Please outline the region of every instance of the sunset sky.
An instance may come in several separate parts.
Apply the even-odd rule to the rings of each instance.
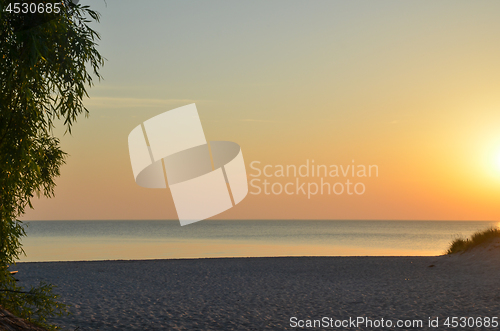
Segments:
[[[85,103],[90,112],[89,118],[80,117],[69,136],[61,125],[55,131],[69,157],[57,180],[56,197],[51,199],[34,199],[34,209],[27,212],[22,220],[177,219],[176,211],[168,190],[142,188],[134,182],[126,139],[132,129],[153,116],[180,106],[196,103],[207,140],[231,140],[240,144],[250,181],[256,173],[249,165],[255,160],[262,165],[303,165],[308,161],[328,165],[378,165],[378,177],[349,179],[353,182],[363,182],[367,190],[361,195],[281,195],[250,194],[237,206],[213,218],[220,219],[500,220],[500,2],[496,1],[205,1],[170,1],[80,0],[101,13],[101,23],[93,25],[102,37],[98,48],[107,61],[102,71],[105,80],[96,83]],[[267,178],[272,182],[295,182],[296,178]],[[331,183],[345,182],[347,178],[323,178]],[[319,178],[300,178],[301,181],[319,182]]]

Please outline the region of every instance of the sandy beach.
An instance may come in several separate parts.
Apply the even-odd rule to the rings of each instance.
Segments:
[[[268,330],[319,329],[352,330],[389,329],[400,330],[409,328],[395,326],[398,320],[422,321],[422,325],[413,329],[446,329],[443,325],[447,317],[494,317],[500,315],[500,270],[497,258],[457,258],[444,257],[295,257],[273,258],[234,258],[167,260],[60,262],[20,263],[16,265],[20,284],[29,285],[44,281],[57,285],[56,293],[60,294],[62,301],[71,305],[72,315],[60,318],[54,322],[69,330]],[[353,326],[352,321],[359,317],[385,323],[386,327],[370,327],[366,323]],[[438,319],[439,328],[428,327],[429,319]],[[321,320],[321,327],[306,327],[315,320]],[[458,329],[478,329],[472,326]],[[387,328],[388,319],[394,324]],[[345,324],[351,318],[351,324]]]

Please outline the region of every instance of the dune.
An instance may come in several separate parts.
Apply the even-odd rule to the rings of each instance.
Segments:
[[[476,267],[486,272],[493,274],[497,272],[500,267],[500,238],[497,237],[487,241],[472,248],[464,251],[442,256],[435,262],[444,266],[450,264],[470,268]]]

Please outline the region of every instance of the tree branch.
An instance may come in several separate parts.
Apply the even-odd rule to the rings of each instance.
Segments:
[[[5,289],[0,289],[0,292],[11,292],[16,293],[27,294],[34,295],[37,293],[22,291],[11,290]]]

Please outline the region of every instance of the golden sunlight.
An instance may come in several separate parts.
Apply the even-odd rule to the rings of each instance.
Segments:
[[[495,164],[495,168],[499,173],[500,171],[500,150],[499,150],[496,155],[494,160]]]
[[[488,171],[488,176],[491,180],[491,177],[500,178],[500,145],[499,141],[495,141],[494,143],[490,145],[490,147],[486,150],[485,151],[487,154],[487,159],[484,161],[487,161],[483,164],[487,167]]]

